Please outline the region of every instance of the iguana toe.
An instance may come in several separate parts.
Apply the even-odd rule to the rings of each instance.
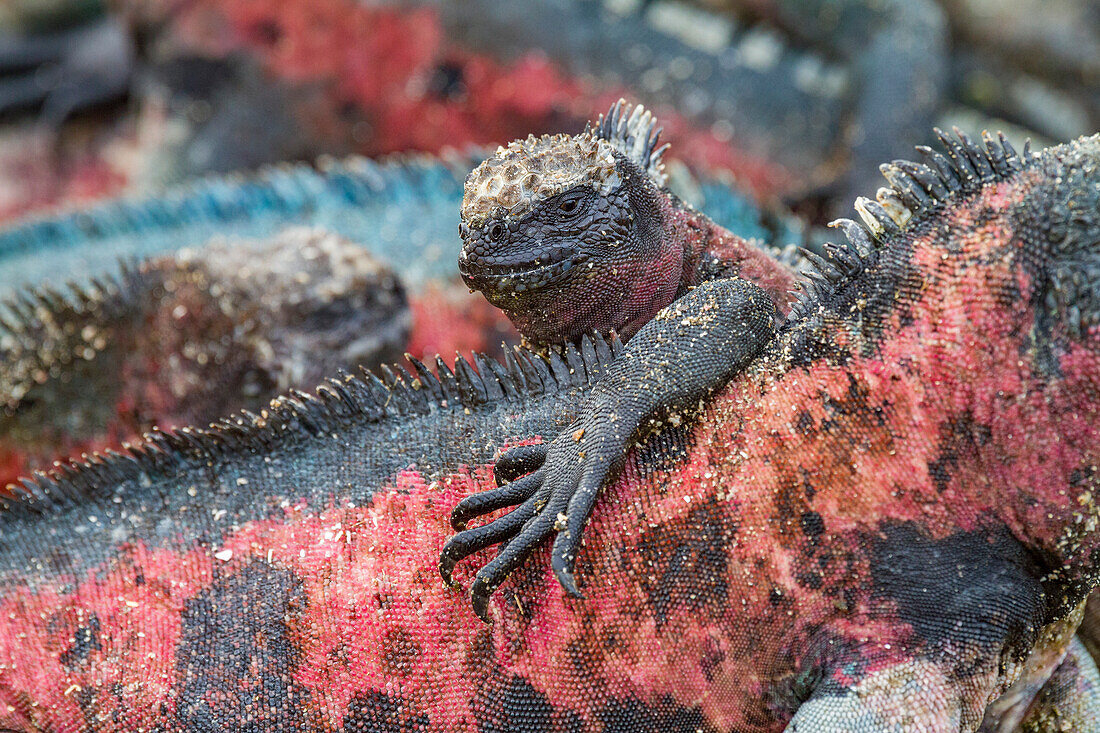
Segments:
[[[600,494],[601,486],[607,476],[607,470],[598,470],[598,463],[596,468],[590,468],[585,474],[580,484],[570,497],[567,511],[557,524],[558,533],[553,546],[551,564],[557,578],[569,595],[575,598],[584,598],[576,586],[573,574],[575,562],[582,542],[584,529]]]
[[[489,597],[508,577],[511,573],[529,557],[535,549],[554,533],[557,517],[567,506],[567,499],[559,496],[551,496],[548,502],[538,510],[536,515],[526,521],[522,528],[501,550],[498,555],[478,572],[471,590],[471,597],[475,613],[484,621],[488,621],[487,606]],[[486,527],[496,527],[528,505],[527,501],[523,506]],[[542,501],[541,491],[528,502],[536,500]]]
[[[514,481],[519,477],[532,472],[541,467],[546,459],[548,444],[541,444],[516,446],[503,453],[494,466],[494,476],[499,486]]]
[[[445,545],[440,557],[439,567],[442,578],[448,585],[452,584],[452,573],[455,566],[463,559],[485,548],[516,536],[524,527],[525,523],[538,513],[539,504],[546,500],[537,493],[513,511],[491,523],[463,531],[451,538]]]
[[[516,505],[530,498],[542,484],[544,472],[540,470],[522,477],[498,488],[477,493],[463,499],[452,511],[450,522],[453,529],[460,531],[465,529],[469,520],[503,508]]]

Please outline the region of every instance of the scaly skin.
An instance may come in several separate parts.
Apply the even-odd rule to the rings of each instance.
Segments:
[[[666,178],[656,122],[642,106],[632,107],[621,100],[581,134],[533,137],[511,143],[466,176],[460,231],[463,241],[458,268],[467,284],[503,310],[526,338],[535,343],[565,343],[586,333],[615,331],[627,340],[660,311],[696,285],[721,277],[743,277],[763,288],[776,306],[785,310],[795,274],[760,249],[711,221],[665,188]]]
[[[122,445],[156,426],[204,425],[231,409],[262,409],[274,394],[318,383],[326,374],[361,363],[373,368],[401,357],[409,337],[411,318],[403,287],[392,271],[363,249],[339,237],[316,230],[295,229],[265,242],[220,241],[199,249],[150,260],[110,281],[66,297],[44,290],[13,301],[8,323],[0,327],[0,488],[35,470],[46,470],[58,458]]]
[[[459,265],[467,282],[503,309],[529,340],[545,343],[574,338],[586,329],[632,335],[656,307],[667,301],[677,274],[681,275],[676,297],[708,277],[741,277],[766,288],[779,307],[785,306],[784,275],[769,258],[762,266],[761,253],[689,207],[684,207],[676,196],[660,188],[662,173],[657,150],[645,176],[632,175],[637,167],[617,159],[615,164],[627,193],[596,194],[584,175],[572,189],[560,182],[526,194],[515,217],[506,204],[512,179],[522,181],[529,169],[546,170],[544,159],[571,154],[590,133],[581,136],[519,140],[467,176],[462,231],[465,242]],[[616,412],[618,432],[600,454],[623,451],[644,421],[658,411],[681,406],[702,396],[736,370],[734,362],[723,362],[721,374],[700,376],[699,365],[684,353],[669,357],[677,337],[662,332],[631,350],[654,350],[658,359],[689,365],[677,379],[651,379],[652,366],[632,367],[607,391],[604,409]],[[502,268],[529,273],[548,252],[556,260],[582,255],[589,270],[546,283],[537,275],[499,275]],[[512,543],[512,552],[487,571],[492,579],[475,588],[476,604],[482,608],[486,591],[524,558],[536,540],[547,535],[545,527],[525,542]],[[857,198],[856,207],[866,216],[886,215],[902,226],[911,214],[894,191],[881,189],[879,203]],[[443,556],[444,578],[467,549],[510,536],[499,525],[459,539]],[[1092,650],[1100,633],[1100,600],[1091,601],[1082,630],[1085,646]],[[626,200],[625,236],[606,227],[606,203],[614,209],[616,195]],[[639,111],[639,122],[627,133],[647,142],[647,151],[656,151],[655,123]],[[575,552],[563,546],[555,555],[555,567],[566,589],[577,593],[567,557]],[[596,498],[599,481],[617,468],[618,460],[609,454],[604,468],[591,474],[584,489],[589,503]],[[560,203],[574,199],[599,212],[595,216],[563,215]],[[570,504],[571,533],[579,536],[589,509],[583,510]],[[525,449],[514,457],[538,468],[546,447]],[[641,405],[621,398],[622,384],[643,384]],[[685,342],[688,349],[711,348],[706,338],[693,333]],[[471,515],[465,506],[454,516],[454,528],[462,530]],[[608,119],[629,118],[621,102],[608,113]],[[542,477],[526,482],[527,492],[513,497],[527,499]],[[594,134],[613,137],[613,127],[596,124]],[[502,175],[500,170],[509,164],[520,166],[519,174]],[[505,227],[499,240],[492,239],[491,228],[498,223]],[[649,244],[645,233],[657,230],[656,245]],[[665,385],[675,383],[675,393]]]
[[[316,401],[294,396],[265,416],[159,439],[132,455],[66,471],[0,513],[0,725],[26,730],[229,730],[244,727],[310,730],[813,731],[976,730],[988,705],[1055,657],[1100,571],[1096,472],[1100,402],[1100,333],[1092,288],[1099,274],[1100,137],[1053,149],[953,194],[951,204],[917,212],[904,231],[880,234],[849,275],[813,293],[761,355],[689,420],[660,430],[630,454],[594,512],[580,560],[586,601],[565,598],[540,561],[518,567],[507,592],[488,602],[492,628],[477,622],[462,595],[441,587],[433,567],[449,530],[443,513],[459,499],[491,486],[496,447],[551,438],[571,424],[610,357],[591,343],[511,367],[458,364],[459,378],[420,371],[415,386],[390,388],[352,380],[330,385]],[[719,311],[699,310],[694,318],[721,320]],[[858,249],[872,241],[853,224]]]

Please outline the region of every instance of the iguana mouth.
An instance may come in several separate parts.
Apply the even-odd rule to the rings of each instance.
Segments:
[[[487,266],[480,263],[475,267],[471,267],[468,261],[460,259],[459,270],[464,280],[472,287],[482,289],[485,284],[494,286],[497,291],[523,292],[536,290],[561,281],[573,268],[589,259],[589,254],[578,253],[569,256],[560,261],[533,265],[529,263],[517,266]]]

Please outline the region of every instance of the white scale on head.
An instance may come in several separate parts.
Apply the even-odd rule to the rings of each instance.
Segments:
[[[493,216],[517,218],[524,216],[540,201],[583,184],[590,184],[598,194],[607,194],[618,189],[622,181],[615,164],[614,151],[626,156],[645,170],[658,186],[663,186],[666,178],[661,157],[668,145],[657,147],[660,131],[652,114],[641,105],[632,108],[620,99],[605,116],[601,115],[597,122],[578,135],[529,136],[499,148],[494,155],[472,171],[466,178],[461,217],[468,226],[477,227]]]

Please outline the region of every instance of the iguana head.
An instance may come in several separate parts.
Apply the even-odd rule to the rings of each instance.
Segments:
[[[524,335],[540,342],[571,340],[590,330],[632,332],[674,298],[682,276],[684,254],[678,243],[663,235],[662,226],[668,200],[661,190],[665,177],[655,118],[641,106],[631,107],[621,100],[579,135],[530,136],[500,149],[466,177],[460,232],[464,244],[459,260],[459,270],[469,287],[482,291],[491,302],[505,311]]]

